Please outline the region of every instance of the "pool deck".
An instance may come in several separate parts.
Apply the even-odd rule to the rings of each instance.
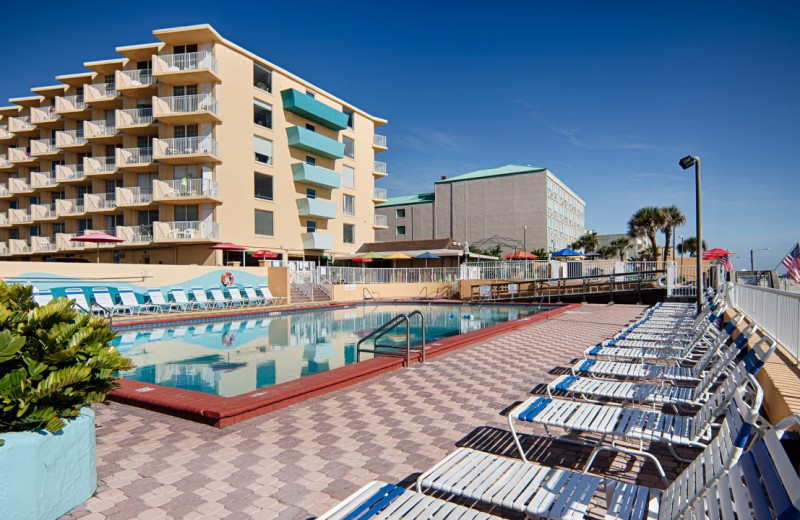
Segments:
[[[418,473],[429,468],[459,445],[513,456],[515,452],[502,410],[528,397],[538,385],[552,381],[588,347],[616,333],[643,312],[643,305],[584,305],[440,356],[427,364],[391,371],[360,383],[221,429],[118,403],[96,407],[99,488],[95,497],[66,515],[66,519],[257,518],[305,519],[319,515],[373,479],[410,485]],[[562,467],[581,468],[590,450],[552,441],[538,428],[525,428],[527,454],[535,461]],[[591,472],[652,486],[661,485],[653,467],[622,455],[599,456]],[[682,466],[659,446],[647,448],[660,458],[670,480]]]

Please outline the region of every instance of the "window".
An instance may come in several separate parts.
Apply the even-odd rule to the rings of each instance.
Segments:
[[[405,218],[405,209],[397,209],[396,212],[396,218]]]
[[[307,198],[311,199],[315,199],[316,197],[316,190],[313,188],[307,188],[306,190],[306,194]]]
[[[272,106],[259,100],[254,100],[254,123],[262,127],[272,129]]]
[[[189,138],[198,136],[198,127],[197,123],[192,125],[177,125],[173,127],[174,137],[177,138]]]
[[[312,156],[306,156],[306,163],[310,165],[316,165],[316,158]]]
[[[346,136],[343,136],[343,142],[345,146],[344,151],[344,156],[348,158],[354,158],[354,140]]]
[[[115,74],[105,74],[104,77],[104,83],[112,85],[116,84],[115,83]]]
[[[353,110],[347,108],[343,108],[342,112],[348,116],[347,127],[353,130],[354,126],[354,114]]]
[[[152,141],[151,140],[151,136],[137,136],[137,148],[144,149],[151,149],[151,145]]]
[[[315,127],[313,124],[307,123],[306,122],[305,127],[306,129],[310,131],[315,132]]]
[[[271,71],[257,64],[254,64],[254,78],[253,83],[255,87],[267,92],[271,92]]]
[[[38,226],[31,226],[29,229],[29,233],[30,237],[36,237],[40,236],[40,227]]]
[[[29,197],[29,204],[33,205],[36,204],[40,204],[40,197],[36,196],[33,196]]]
[[[55,223],[51,225],[52,233],[54,235],[62,233],[65,233],[65,224],[63,223]]]
[[[198,92],[198,88],[197,84],[191,84],[189,85],[177,85],[173,86],[173,96],[181,96],[196,95]]]
[[[174,220],[184,222],[195,221],[199,221],[199,213],[197,205],[175,205],[174,208]]]
[[[254,136],[253,146],[255,155],[255,161],[265,164],[273,164],[272,160],[273,156],[272,147],[272,141],[256,136]]]
[[[260,210],[255,210],[255,234],[260,235],[272,236],[274,233],[274,225],[273,212]]]
[[[198,52],[198,44],[188,44],[186,45],[180,45],[174,46],[174,54],[194,53]]]
[[[82,233],[88,229],[92,229],[92,220],[90,219],[79,219],[77,222],[77,231],[78,233]]]
[[[354,168],[343,164],[342,168],[343,182],[343,186],[348,187],[354,187]]]
[[[343,242],[349,244],[355,244],[355,234],[354,225],[348,224],[343,224]]]
[[[255,172],[254,177],[254,195],[256,198],[268,200],[273,200],[273,179],[271,176]]]
[[[406,233],[406,226],[397,226],[396,231],[396,235],[405,235]]]
[[[151,229],[152,223],[159,220],[159,210],[147,210],[145,211],[137,211],[137,225],[142,226],[149,230]]]
[[[116,234],[116,226],[124,226],[124,219],[123,215],[106,215],[105,218],[105,229],[107,233],[114,235]]]
[[[65,199],[65,193],[66,192],[62,191],[51,192],[51,198],[52,202]]]
[[[343,211],[344,215],[353,216],[355,215],[355,207],[354,196],[345,194],[343,197]]]
[[[317,223],[314,221],[310,220],[306,221],[306,230],[308,233],[312,233],[316,232]]]

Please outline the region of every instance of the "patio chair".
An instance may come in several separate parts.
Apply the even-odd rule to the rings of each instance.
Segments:
[[[106,311],[89,303],[86,298],[85,294],[81,288],[66,288],[65,293],[67,298],[74,301],[73,306],[79,310],[88,314],[98,315],[109,315]]]
[[[258,290],[265,299],[266,302],[276,304],[280,304],[285,302],[286,297],[277,297],[273,296],[268,286],[266,285],[262,285],[258,287]]]
[[[151,304],[156,306],[162,311],[172,312],[174,310],[181,310],[181,305],[173,302],[167,302],[165,299],[163,294],[159,288],[155,287],[147,288],[147,294],[150,300]]]
[[[39,289],[34,286],[32,296],[35,303],[40,307],[45,305],[54,299],[52,292],[48,289]]]
[[[135,309],[122,304],[117,304],[111,294],[108,288],[104,287],[92,287],[92,293],[95,304],[99,307],[112,315],[123,314],[121,315],[128,314],[133,315]]]
[[[193,310],[203,306],[197,302],[191,301],[190,302],[183,288],[178,286],[170,288],[170,294],[172,297],[174,302],[180,305],[183,310]]]
[[[220,305],[226,307],[230,307],[235,303],[231,300],[226,298],[225,297],[222,291],[219,287],[210,287],[209,290],[213,301]]]
[[[143,304],[139,302],[132,288],[119,288],[118,291],[122,304],[136,310],[138,314],[142,312],[160,312],[160,308],[156,305],[150,304]]]
[[[243,286],[243,288],[245,295],[250,301],[254,301],[258,305],[265,305],[269,303],[264,296],[258,296],[253,286]]]
[[[191,294],[194,299],[194,301],[201,305],[205,308],[218,308],[228,306],[224,303],[210,300],[207,298],[206,291],[202,287],[198,286],[193,286],[190,290]]]
[[[255,304],[250,299],[243,298],[238,288],[238,287],[232,285],[227,287],[228,294],[233,304],[237,304],[241,306],[250,306]]]

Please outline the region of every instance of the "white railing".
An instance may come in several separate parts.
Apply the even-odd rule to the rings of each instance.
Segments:
[[[113,210],[117,208],[115,193],[101,193],[97,194],[84,194],[84,206],[86,211],[90,211]]]
[[[8,126],[6,125],[0,125],[0,139],[7,139],[13,137],[13,136],[8,130]]]
[[[84,243],[80,242],[74,242],[70,239],[79,235],[75,233],[56,233],[56,246],[57,250],[72,250],[81,249],[84,247]]]
[[[10,255],[10,252],[6,243],[2,242],[0,242],[0,256],[5,256]]]
[[[117,130],[115,125],[109,123],[104,120],[96,120],[92,121],[84,121],[84,135],[86,139],[105,137],[110,137],[117,134]]]
[[[24,147],[8,147],[9,160],[12,162],[23,162],[35,160],[37,159],[31,154],[30,150]]]
[[[31,153],[35,156],[57,153],[61,152],[54,143],[49,139],[39,139],[37,140],[30,140]]]
[[[386,136],[378,134],[374,134],[373,141],[373,145],[377,147],[386,148],[387,148],[387,140]]]
[[[54,251],[56,250],[56,246],[54,241],[47,237],[37,236],[39,237],[31,237],[30,241],[31,243],[31,250],[34,252],[43,252]]]
[[[10,193],[6,184],[0,184],[0,197],[2,197],[10,195]]]
[[[113,99],[122,95],[117,91],[115,83],[101,83],[99,84],[88,84],[84,86],[85,92],[85,102],[91,102],[103,100]]]
[[[8,226],[9,224],[8,217],[6,213],[0,213],[0,226]]]
[[[17,117],[10,117],[8,125],[9,130],[13,133],[27,131],[35,130],[36,129],[35,125],[30,122],[30,118],[27,116],[21,116]]]
[[[153,222],[153,233],[155,241],[195,240],[201,239],[214,240],[219,239],[219,223],[211,221],[177,221],[173,222]]]
[[[84,157],[84,170],[87,175],[112,173],[116,171],[116,161],[114,156],[107,157]]]
[[[22,193],[32,191],[26,179],[18,178],[9,178],[9,183],[8,188],[10,193]]]
[[[26,240],[18,239],[10,239],[9,243],[11,254],[25,254],[30,252],[30,246]]]
[[[217,197],[219,192],[219,183],[210,179],[190,179],[185,178],[178,180],[162,181],[154,180],[154,195],[156,199],[171,198],[215,197]]]
[[[57,201],[56,202],[56,212],[58,216],[73,215],[79,215],[85,213],[84,199],[62,199]]]
[[[152,69],[137,69],[135,70],[123,70],[117,71],[117,89],[128,88],[135,88],[148,86],[156,83],[156,79],[152,75]]]
[[[83,128],[80,130],[62,130],[56,132],[56,146],[62,148],[70,146],[82,146],[88,144],[84,136]]]
[[[153,192],[152,188],[146,187],[118,187],[116,190],[116,198],[118,206],[148,204],[153,201]]]
[[[23,209],[9,208],[8,213],[8,219],[10,224],[14,224],[31,223],[31,217],[28,209]]]
[[[201,137],[174,138],[164,139],[154,139],[154,154],[156,157],[161,156],[173,156],[190,155],[209,154],[214,156],[218,156],[218,145],[217,141],[209,136]]]
[[[153,241],[152,230],[150,226],[117,226],[116,231],[116,236],[124,240],[123,244],[131,244],[148,243]]]
[[[81,111],[87,109],[84,99],[82,95],[74,95],[70,96],[58,96],[55,98],[56,104],[56,112],[66,112]]]
[[[6,155],[0,155],[0,168],[4,168],[12,166],[12,163],[7,159]]]
[[[55,218],[57,215],[55,207],[55,202],[50,204],[32,204],[30,208],[31,213],[31,217],[33,221]]]
[[[31,107],[31,121],[34,123],[40,123],[44,122],[55,121],[62,117],[58,114],[56,112],[55,106],[47,106],[43,107]]]
[[[153,159],[153,152],[152,148],[148,147],[146,148],[118,148],[116,151],[116,162],[119,167],[129,166],[146,165],[152,163]]]
[[[374,161],[374,165],[373,170],[375,173],[386,174],[387,172],[387,164],[384,162],[378,161]]]
[[[374,188],[374,194],[373,199],[378,200],[386,200],[387,198],[387,193],[386,189],[382,188]]]
[[[85,179],[84,168],[84,164],[70,164],[68,165],[56,165],[56,178],[58,182],[73,181]]]
[[[665,270],[665,262],[622,262],[614,260],[580,260],[570,261],[548,260],[521,260],[519,261],[470,262],[461,266],[461,278],[475,280],[522,280],[579,277],[617,275],[623,280],[626,275],[634,276],[639,272]]]
[[[54,175],[49,172],[39,172],[31,171],[31,182],[30,184],[32,188],[43,188],[55,186],[59,183],[58,182]]]
[[[757,323],[764,330],[778,341],[796,360],[800,360],[800,294],[776,289],[753,286],[738,283],[729,287],[728,296],[733,306],[744,312]]]
[[[143,125],[149,125],[153,123],[153,109],[148,107],[149,108],[125,109],[119,109],[115,111],[116,125],[118,128]]]
[[[455,267],[425,268],[373,268],[351,267],[328,267],[318,267],[321,276],[323,276],[333,284],[352,283],[363,284],[408,283],[451,282],[458,279],[459,269]]]
[[[378,213],[374,214],[374,226],[378,226],[387,227],[388,225],[388,219],[387,215],[377,214]]]
[[[218,64],[216,58],[213,57],[209,51],[201,51],[199,52],[154,56],[155,69],[156,73],[162,73],[203,69],[208,69],[216,74],[218,71]]]
[[[158,97],[154,106],[156,117],[174,114],[192,113],[206,111],[216,115],[218,111],[218,101],[209,94],[190,95],[165,97]]]

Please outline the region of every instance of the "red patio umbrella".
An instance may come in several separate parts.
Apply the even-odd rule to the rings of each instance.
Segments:
[[[267,259],[274,259],[279,258],[280,254],[267,250],[258,250],[251,253],[252,258]]]
[[[538,259],[538,257],[526,251],[521,250],[517,250],[512,253],[509,253],[503,257],[507,260],[531,260]]]
[[[373,261],[373,259],[368,257],[353,257],[350,261],[357,263],[368,263]]]
[[[99,263],[99,244],[104,243],[117,243],[124,242],[124,239],[119,238],[101,231],[89,231],[81,235],[73,237],[69,240],[76,242],[93,243],[97,243],[97,263]]]
[[[723,249],[719,248],[716,248],[702,252],[702,260],[716,260],[726,256],[732,255],[736,253]]]
[[[245,255],[246,247],[242,246],[229,242],[223,242],[210,247],[209,248],[210,250],[233,251],[242,251],[242,265],[245,265]]]

